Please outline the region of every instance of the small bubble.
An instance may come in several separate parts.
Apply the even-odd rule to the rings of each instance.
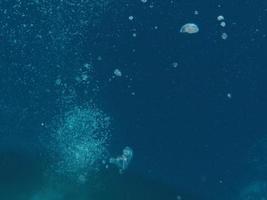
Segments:
[[[224,40],[226,40],[228,37],[227,33],[222,33],[221,38]]]
[[[224,20],[224,16],[220,15],[217,17],[218,22],[219,21],[220,21]]]
[[[102,61],[102,57],[100,56],[98,56],[97,59],[98,61]]]
[[[86,69],[89,69],[93,66],[91,64],[87,63],[85,63],[84,66]]]
[[[57,79],[56,79],[55,83],[57,86],[61,85],[61,79],[59,78]]]
[[[82,81],[86,81],[88,79],[88,75],[86,74],[82,74],[81,77]]]
[[[178,200],[182,200],[182,196],[181,195],[177,195],[176,199]]]
[[[220,24],[220,26],[225,27],[226,25],[226,24],[223,20]]]
[[[173,62],[172,65],[173,68],[177,68],[178,66],[178,62]]]
[[[122,72],[118,69],[115,69],[114,71],[114,75],[118,77],[121,77],[122,76]]]

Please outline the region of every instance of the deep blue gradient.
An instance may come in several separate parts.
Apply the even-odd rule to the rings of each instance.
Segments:
[[[109,188],[106,194],[114,195],[115,200],[120,186],[124,185],[130,199],[146,199],[145,192],[159,191],[158,199],[172,199],[172,193],[186,199],[237,199],[244,186],[255,180],[267,180],[267,172],[249,163],[255,158],[267,156],[267,148],[259,153],[257,145],[267,145],[260,141],[267,137],[267,31],[267,1],[217,1],[211,0],[202,1],[186,0],[178,1],[148,0],[147,4],[137,1],[117,1],[110,4],[103,13],[98,11],[99,15],[93,17],[92,22],[78,28],[71,24],[79,20],[79,16],[75,15],[66,7],[59,9],[60,14],[49,18],[38,10],[38,6],[27,1],[21,3],[18,14],[14,12],[15,1],[4,1],[0,2],[0,152],[1,156],[0,165],[1,185],[10,189],[15,181],[20,185],[27,176],[33,185],[40,180],[48,162],[45,150],[40,143],[39,138],[50,129],[42,127],[41,123],[49,124],[60,113],[69,107],[62,102],[62,89],[54,85],[59,76],[68,86],[67,93],[75,92],[75,99],[71,104],[82,105],[92,101],[112,118],[111,140],[109,148],[110,154],[118,154],[127,144],[134,149],[134,159],[125,175],[120,175],[112,171],[99,177],[110,180],[116,179],[113,190]],[[92,84],[76,85],[75,77],[82,65],[89,62],[93,65],[94,71]],[[189,22],[195,23],[199,26],[200,32],[193,35],[179,33],[181,25]],[[227,26],[222,28],[216,18],[223,14]],[[119,68],[124,76],[112,78],[115,68]],[[23,29],[23,24],[33,24],[33,28],[28,32]],[[64,32],[68,26],[76,30],[78,34]],[[220,37],[224,31],[229,37],[225,40]],[[141,193],[133,198],[135,188]],[[95,195],[96,199],[111,199]],[[55,6],[61,3],[49,1]],[[128,20],[129,15],[134,17],[133,21]],[[36,39],[36,35],[42,35],[41,39]],[[92,89],[98,86],[97,93]],[[200,14],[194,15],[196,9]],[[26,172],[19,173],[20,168]],[[258,162],[263,166],[267,163]],[[172,66],[177,62],[178,67]],[[32,191],[36,188],[29,186]],[[26,17],[21,17],[24,12]]]

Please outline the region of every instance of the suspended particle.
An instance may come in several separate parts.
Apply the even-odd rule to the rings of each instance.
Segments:
[[[199,28],[196,24],[192,23],[188,23],[184,24],[180,29],[181,34],[182,33],[186,33],[191,34],[197,33],[199,32]]]
[[[100,56],[98,56],[97,59],[98,61],[102,61],[102,57]]]
[[[88,63],[86,63],[82,66],[85,68],[91,70],[92,69],[92,65]]]
[[[129,16],[128,18],[131,22],[134,18],[133,16]]]
[[[198,15],[199,13],[198,9],[197,11],[196,9],[194,12],[195,15]]]
[[[181,195],[177,195],[176,199],[178,200],[182,200],[183,199]]]
[[[55,85],[60,86],[62,82],[62,81],[60,78],[56,79],[55,84]]]
[[[178,62],[173,62],[172,65],[173,68],[177,68],[178,66]]]

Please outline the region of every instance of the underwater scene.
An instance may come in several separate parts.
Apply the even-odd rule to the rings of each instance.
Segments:
[[[267,0],[206,0],[202,1],[192,0],[0,0],[0,200],[267,200]]]

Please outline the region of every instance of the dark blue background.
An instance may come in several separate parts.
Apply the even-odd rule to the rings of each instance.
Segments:
[[[21,11],[27,10],[25,18],[21,19],[19,15],[12,13],[9,19],[3,13],[3,9],[11,9],[14,2],[4,1],[0,3],[1,12],[0,17],[1,28],[0,37],[1,109],[0,118],[3,154],[10,151],[5,149],[21,148],[25,156],[31,152],[28,143],[33,144],[40,148],[36,143],[43,129],[39,123],[49,121],[63,108],[58,99],[61,91],[54,85],[56,77],[61,76],[77,93],[76,104],[87,103],[93,96],[83,94],[85,89],[90,90],[91,86],[79,86],[74,83],[73,74],[77,73],[77,67],[91,59],[94,67],[94,79],[98,80],[100,90],[93,101],[112,117],[112,138],[110,148],[111,153],[117,153],[127,144],[134,149],[135,156],[128,173],[138,173],[154,180],[158,180],[171,185],[179,191],[184,191],[208,198],[230,198],[238,192],[240,185],[254,177],[265,177],[265,173],[258,173],[249,166],[249,150],[260,139],[266,137],[267,123],[267,78],[266,57],[267,3],[263,1],[207,1],[150,1],[143,3],[136,1],[117,1],[101,16],[101,20],[93,26],[87,24],[79,30],[84,37],[74,37],[68,42],[63,44],[55,42],[53,37],[45,34],[52,29],[60,34],[65,25],[72,22],[71,14],[63,10],[63,20],[56,18],[48,19],[26,3],[21,6]],[[182,25],[189,22],[194,22],[199,26],[200,32],[192,35],[182,34],[178,31]],[[19,29],[21,23],[34,23],[34,30],[30,34]],[[124,75],[109,82],[115,68],[119,68]],[[218,15],[224,15],[227,27],[223,28],[216,19]],[[13,47],[8,39],[14,32],[19,44]],[[44,35],[42,40],[31,39],[38,33]],[[230,36],[225,40],[220,37],[224,31]],[[173,62],[179,63],[177,69],[172,66]],[[133,22],[127,18],[134,15]],[[199,11],[199,15],[194,15],[195,10]],[[36,68],[28,68],[29,63]],[[226,97],[229,92],[233,98]],[[133,32],[138,37],[132,37]]]

